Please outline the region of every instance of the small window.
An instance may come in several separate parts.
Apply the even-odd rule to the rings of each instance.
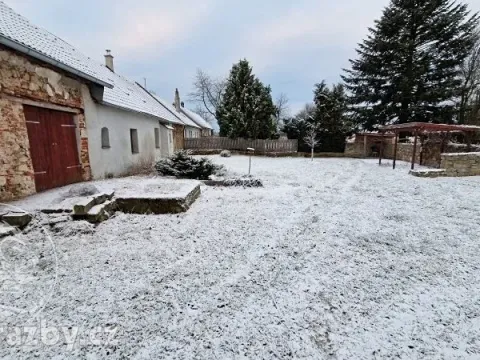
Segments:
[[[103,149],[107,149],[110,148],[109,136],[109,132],[108,128],[104,127],[101,130],[101,141],[102,147]]]
[[[160,147],[160,130],[159,128],[155,128],[154,130],[155,140],[155,146],[158,150]]]
[[[189,130],[189,137],[192,138],[193,137],[192,134],[192,130]]]
[[[139,153],[138,133],[137,130],[137,129],[130,129],[130,133],[131,147],[132,154],[136,154]]]

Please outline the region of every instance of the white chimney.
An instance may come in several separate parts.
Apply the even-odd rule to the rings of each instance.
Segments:
[[[178,87],[175,92],[175,97],[174,104],[177,112],[181,112],[181,106],[180,97],[178,89]]]
[[[113,73],[114,71],[114,65],[113,61],[114,57],[111,54],[111,50],[106,49],[105,59],[105,63],[106,67],[110,69]]]

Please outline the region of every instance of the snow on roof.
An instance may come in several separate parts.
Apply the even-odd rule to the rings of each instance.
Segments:
[[[207,129],[213,129],[212,125],[210,124],[198,114],[192,111],[185,108],[182,108],[182,111],[192,120],[202,128]]]
[[[184,124],[191,127],[200,128],[200,127],[182,113],[177,112],[175,106],[174,106],[167,101],[161,98],[156,95],[153,96],[158,100],[159,104],[160,103],[171,113]]]
[[[136,83],[130,81],[118,74],[112,72],[113,81],[114,87],[110,89],[106,88],[104,89],[103,104],[110,105],[160,118],[166,121],[177,124],[183,124],[179,120],[160,104],[156,100],[152,95]]]
[[[0,43],[8,47],[52,65],[83,78],[106,87],[110,87],[112,83],[111,77],[108,71],[98,63],[81,53],[68,43],[47,31],[32,24],[25,18],[14,11],[0,0]]]

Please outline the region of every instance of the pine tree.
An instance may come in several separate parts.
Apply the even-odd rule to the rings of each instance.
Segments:
[[[229,76],[222,101],[220,105],[217,109],[216,115],[220,128],[220,136],[226,136],[234,138],[241,137],[241,138],[264,139],[272,137],[275,133],[275,123],[274,119],[275,109],[271,95],[271,90],[269,86],[264,86],[259,79],[255,77],[247,60],[242,60],[233,66]]]
[[[452,120],[454,102],[452,101],[458,94],[460,85],[459,78],[459,68],[473,46],[474,32],[478,19],[478,15],[469,13],[467,6],[452,0],[391,0],[390,5],[384,10],[382,18],[376,21],[374,27],[369,29],[370,35],[357,47],[358,59],[350,60],[351,67],[342,78],[351,94],[350,101],[358,122],[367,130],[378,124],[418,121],[427,122],[448,122]]]
[[[315,113],[314,118],[318,131],[318,135],[320,142],[321,151],[330,152],[343,152],[345,145],[345,138],[353,129],[350,120],[347,116],[347,98],[343,84],[334,84],[330,90],[323,80],[321,83],[315,85],[314,94]]]

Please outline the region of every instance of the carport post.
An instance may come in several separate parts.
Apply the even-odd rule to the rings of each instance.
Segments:
[[[414,144],[412,158],[411,169],[413,170],[415,166],[416,151],[417,145],[417,140],[418,134],[417,130],[415,130],[414,135]]]
[[[383,152],[383,140],[380,141],[379,157],[379,165],[381,165]]]
[[[367,137],[364,132],[364,157],[367,157]]]
[[[396,167],[397,152],[398,142],[398,134],[399,133],[395,132],[395,141],[394,146],[393,163],[393,169],[397,168]]]

